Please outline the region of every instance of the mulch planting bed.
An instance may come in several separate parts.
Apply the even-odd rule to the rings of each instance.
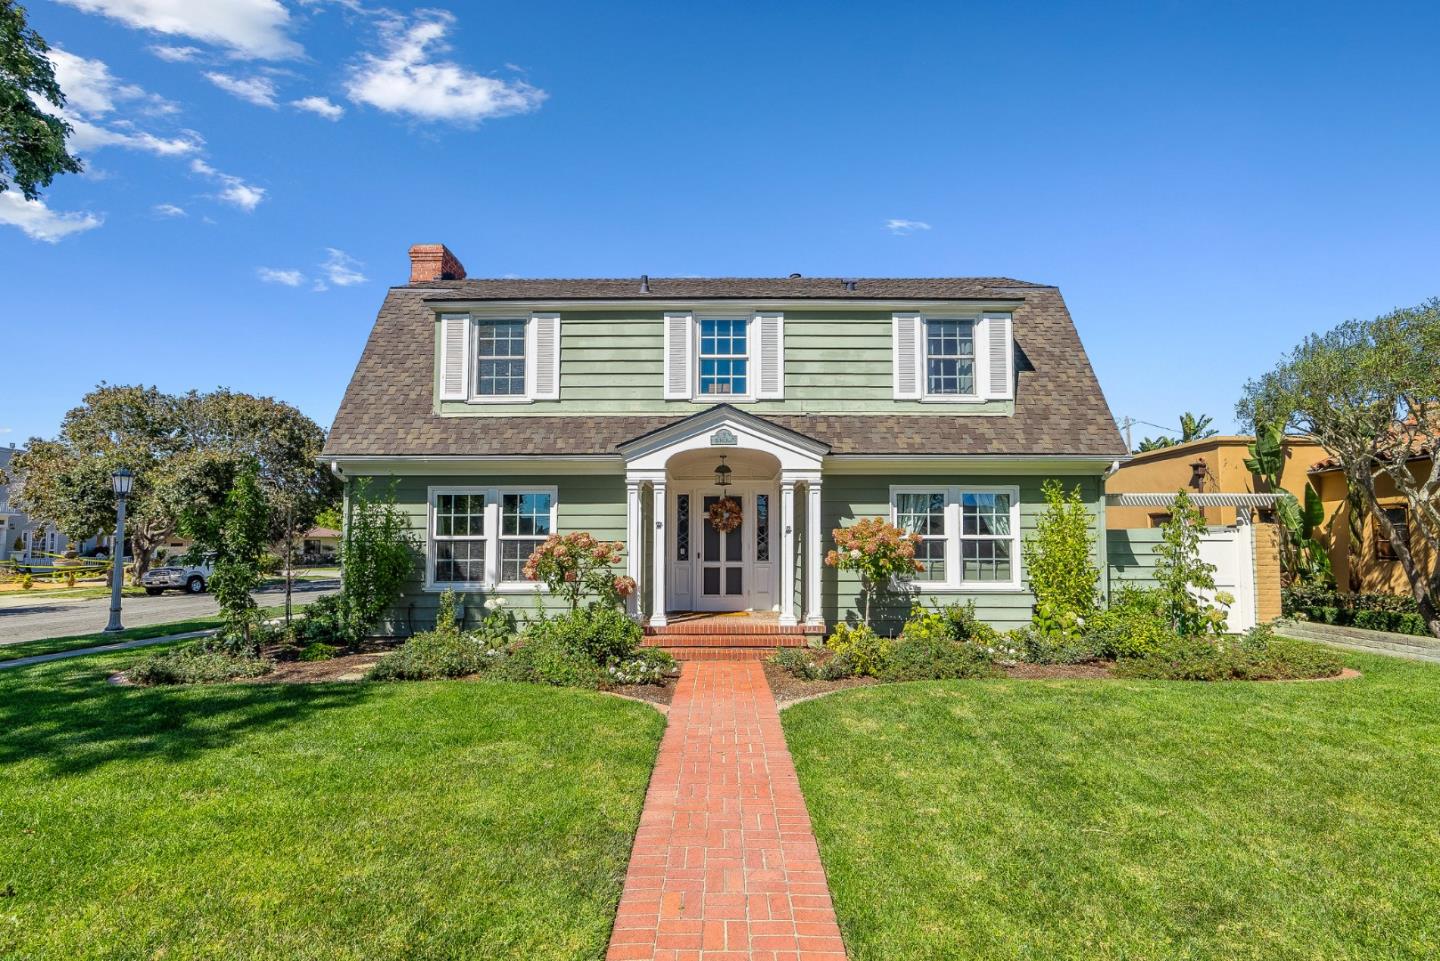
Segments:
[[[1000,667],[1006,678],[1033,680],[1056,679],[1104,679],[1112,676],[1113,662],[1104,661],[1076,664],[1064,664],[1046,665],[1022,663]]]
[[[764,665],[764,671],[771,690],[779,706],[783,706],[839,690],[878,683],[876,679],[868,677],[854,677],[835,680],[806,680],[797,678],[787,671],[767,661]]]

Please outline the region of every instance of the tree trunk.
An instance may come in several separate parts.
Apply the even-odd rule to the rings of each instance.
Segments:
[[[1421,616],[1433,636],[1440,638],[1440,611],[1430,593],[1429,579],[1419,568],[1409,548],[1402,540],[1380,504],[1374,488],[1374,479],[1368,475],[1357,484],[1363,493],[1371,515],[1387,538],[1406,576]]]

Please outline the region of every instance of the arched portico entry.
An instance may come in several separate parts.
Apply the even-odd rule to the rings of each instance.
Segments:
[[[626,462],[629,572],[641,585],[632,611],[653,626],[664,626],[671,611],[774,611],[781,625],[798,624],[797,610],[804,610],[806,623],[821,624],[819,591],[821,463],[828,448],[824,444],[727,405],[721,405],[619,445]],[[741,506],[741,523],[734,531],[718,532],[708,519],[710,506],[727,495]],[[807,514],[803,585],[797,581],[801,545],[796,544],[796,491],[800,492]],[[715,473],[723,457],[732,482],[721,487]]]

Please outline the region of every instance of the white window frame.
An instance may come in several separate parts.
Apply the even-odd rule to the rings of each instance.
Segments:
[[[691,394],[693,402],[716,403],[747,403],[755,401],[757,392],[758,358],[756,343],[758,332],[755,313],[722,313],[709,312],[695,314],[692,319],[691,342],[693,350],[691,377]],[[746,352],[745,356],[747,390],[745,394],[708,394],[701,391],[701,370],[703,359],[703,324],[707,321],[736,321],[745,323]],[[723,355],[729,359],[735,359],[741,355]]]
[[[924,314],[920,316],[919,342],[917,346],[918,364],[919,399],[924,403],[959,404],[973,404],[985,402],[986,398],[980,370],[981,335],[981,317],[978,313],[972,314],[951,313],[942,315]],[[972,376],[973,392],[968,394],[932,393],[929,388],[929,325],[932,321],[966,323],[970,325],[972,349]]]
[[[907,581],[919,593],[957,592],[974,593],[1013,593],[1021,591],[1024,582],[1020,520],[1020,490],[1018,485],[966,485],[911,484],[889,486],[889,518],[892,525],[898,522],[897,495],[901,493],[943,493],[945,497],[945,559],[947,574],[945,581],[931,581],[911,579]],[[1012,550],[1012,575],[1009,581],[965,581],[962,577],[961,543],[964,538],[962,523],[962,496],[967,493],[982,494],[1007,494],[1010,498],[1010,518]],[[995,540],[992,536],[971,539]]]
[[[501,593],[545,593],[548,589],[538,581],[501,581],[501,512],[504,494],[542,493],[550,496],[550,526],[552,532],[558,532],[558,487],[554,485],[510,485],[501,486],[479,485],[440,485],[427,487],[424,589],[428,592],[440,592],[447,589]],[[444,582],[435,580],[436,498],[443,494],[481,495],[485,496],[484,535],[478,539],[473,536],[459,539],[485,540],[485,578],[478,582]],[[535,539],[516,535],[507,539]]]
[[[514,404],[532,402],[534,392],[534,375],[535,325],[529,316],[489,316],[472,314],[470,318],[469,338],[467,348],[468,386],[468,402],[476,404]],[[524,380],[524,391],[518,394],[479,394],[479,382],[480,378],[478,349],[480,324],[515,323],[521,324],[524,332],[525,355],[521,358]]]

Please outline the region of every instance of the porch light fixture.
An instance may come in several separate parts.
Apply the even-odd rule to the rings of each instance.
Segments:
[[[725,462],[726,458],[725,455],[720,455],[720,463],[715,469],[715,483],[722,490],[730,485],[732,470]]]

